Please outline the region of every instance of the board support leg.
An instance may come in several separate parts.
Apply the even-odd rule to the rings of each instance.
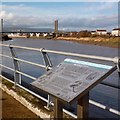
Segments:
[[[63,119],[63,103],[56,98],[55,97],[54,104],[54,119],[56,119],[57,120],[58,118]]]
[[[88,114],[89,110],[88,111],[89,107],[89,93],[85,94],[82,98],[78,99],[77,108],[77,115],[78,119],[84,119],[82,118],[87,119],[88,118]]]

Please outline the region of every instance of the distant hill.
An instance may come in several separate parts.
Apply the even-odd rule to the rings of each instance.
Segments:
[[[50,28],[15,28],[9,27],[5,27],[3,30],[3,32],[21,32],[19,31],[24,32],[54,32],[54,29]]]
[[[11,38],[6,35],[1,35],[0,33],[0,39],[2,36],[2,40],[1,38],[0,41],[5,41],[13,39]]]

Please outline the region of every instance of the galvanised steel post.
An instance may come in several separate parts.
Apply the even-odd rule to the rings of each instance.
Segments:
[[[3,19],[1,19],[1,27],[0,30],[2,36],[3,34]]]
[[[117,66],[118,72],[120,72],[120,57],[114,57],[113,60],[114,63],[118,65]]]
[[[116,65],[117,63],[117,67],[119,78],[120,80],[120,57],[114,57],[113,61]]]
[[[46,67],[47,72],[49,69],[49,67],[52,67],[52,63],[48,54],[47,53],[47,52],[42,51],[46,49],[42,48],[41,47],[40,51],[42,54],[43,60]]]
[[[14,49],[13,50],[13,46],[12,48],[10,44],[9,46],[10,50],[13,60],[13,64],[15,72],[14,70],[14,84],[15,82],[14,87],[16,87],[16,84],[21,84],[21,74],[20,74],[16,71],[20,71],[19,62],[14,58],[17,58],[17,56]]]
[[[40,51],[42,54],[43,60],[46,67],[46,71],[47,71],[51,69],[48,69],[52,67],[52,63],[48,54],[46,53],[48,52],[43,52],[44,48],[41,48]],[[52,96],[48,95],[48,99],[47,106],[44,107],[50,110],[51,102],[52,104],[51,97]]]

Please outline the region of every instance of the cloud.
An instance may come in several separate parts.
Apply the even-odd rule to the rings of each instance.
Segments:
[[[27,27],[52,27],[54,23],[54,19],[48,16],[42,17],[28,16],[21,16],[14,15],[14,17],[12,17],[12,19],[7,20],[9,19],[4,19],[4,25],[6,26],[13,27],[11,26],[17,27],[21,27],[19,28],[24,27],[22,28]]]
[[[2,18],[8,20],[13,19],[13,17],[14,17],[12,13],[8,13],[5,11],[1,11],[0,14],[0,18]]]
[[[41,28],[45,27],[54,28],[54,20],[58,19],[59,21],[59,27],[60,29],[69,30],[75,30],[88,29],[92,30],[93,29],[102,28],[109,29],[109,30],[117,26],[118,22],[118,17],[117,13],[112,15],[111,13],[107,14],[104,14],[104,11],[109,11],[113,9],[115,4],[111,3],[101,3],[100,6],[94,7],[96,6],[88,6],[87,9],[84,9],[86,14],[85,15],[81,13],[82,14],[74,14],[70,12],[70,14],[64,14],[67,11],[67,10],[63,12],[63,14],[59,13],[57,15],[57,12],[55,10],[51,12],[49,9],[43,8],[38,8],[30,6],[26,6],[25,4],[11,5],[3,5],[3,11],[0,12],[0,17],[4,18],[4,24],[5,26],[18,27],[24,27],[22,28],[29,27],[38,27],[36,28],[41,27]],[[93,11],[98,11],[99,14],[93,14],[92,15]],[[78,8],[79,11],[82,11],[83,8]],[[73,10],[72,8],[71,12]],[[103,13],[100,12],[102,11]]]
[[[15,0],[3,0],[1,1],[8,2],[119,2],[119,0],[56,0],[58,1],[54,0],[19,0],[21,1]]]
[[[25,3],[18,3],[17,5],[17,3],[14,5],[9,5],[3,4],[2,7],[3,12],[4,11],[13,13],[14,15],[25,16],[27,15],[28,17],[30,15],[35,16],[47,14],[50,14],[52,12],[50,10],[45,8],[39,7],[35,7],[34,5],[32,6],[28,5]],[[38,4],[40,4],[39,2]]]
[[[34,27],[35,29],[35,27],[39,28],[38,27],[42,28],[45,27],[53,28],[54,26],[54,20],[57,19],[58,19],[59,23],[59,28],[62,29],[76,30],[87,29],[93,29],[100,28],[111,29],[117,26],[118,20],[118,19],[117,15],[105,16],[96,16],[89,18],[91,17],[84,17],[86,18],[82,17],[74,16],[75,15],[71,16],[68,15],[64,16],[65,15],[57,16],[58,15],[54,16],[44,16],[40,17],[28,16],[15,16],[9,17],[12,16],[8,13],[7,15],[9,15],[6,17],[10,18],[8,17],[12,18],[10,19],[5,20],[5,25],[8,26],[14,26],[18,27],[22,28],[21,27],[25,28],[26,27],[31,27],[29,28]]]
[[[75,28],[79,30],[84,29],[92,29],[90,30],[99,28],[106,29],[111,29],[117,26],[118,24],[118,16],[116,15],[112,15],[110,16],[95,16],[91,18],[88,17],[84,18],[76,17],[72,18],[74,17],[71,18],[71,17],[60,19],[60,27],[65,28],[71,28],[71,29]]]
[[[51,2],[50,5],[45,5],[48,4],[38,2],[39,3],[35,2],[34,2],[32,6],[31,3],[27,5],[27,3],[23,3],[9,4],[10,5],[4,4],[2,5],[2,9],[7,12],[11,12],[15,15],[23,16],[23,15],[27,16],[25,15],[31,15],[36,16],[41,15],[39,16],[50,15],[48,14],[53,15],[59,15],[63,14],[67,15],[69,14],[71,15],[76,14],[80,14],[82,16],[86,16],[98,13],[99,14],[106,14],[106,12],[116,12],[118,11],[118,7],[116,2],[100,2],[98,3],[94,2],[88,3],[90,2],[84,2],[84,5],[82,2],[80,2],[77,4],[73,3],[73,5],[70,5],[69,2],[64,4],[65,3],[60,3],[60,5],[56,3],[53,3],[55,5],[54,7]],[[40,5],[39,7],[34,5],[34,3]],[[43,6],[41,5],[43,4]],[[83,6],[81,5],[83,4]],[[58,5],[58,9],[57,7]],[[59,7],[60,6],[62,7]]]
[[[115,13],[116,12],[118,11],[118,3],[116,2],[110,2],[104,1],[106,2],[94,2],[90,3],[91,5],[93,3],[94,5],[95,6],[89,5],[86,10],[88,12],[89,10],[89,13],[93,11],[96,12],[100,13],[103,12],[110,11],[110,13],[113,9]],[[95,5],[95,3],[96,3],[96,4]],[[116,11],[115,12],[115,10],[116,10]]]

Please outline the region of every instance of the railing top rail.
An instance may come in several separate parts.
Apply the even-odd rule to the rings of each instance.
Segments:
[[[44,52],[56,54],[68,56],[80,57],[85,58],[93,59],[105,61],[108,61],[117,63],[119,60],[119,58],[117,57],[112,58],[110,57],[97,56],[91,55],[79,54],[77,53],[65,52],[53,50],[49,50],[41,48],[26,47],[22,46],[17,46],[13,45],[9,44],[11,45],[7,44],[0,44],[0,46],[9,47],[17,48],[21,49],[30,50],[42,52]]]
[[[70,56],[79,57],[93,59],[99,60],[108,61],[116,63],[120,63],[120,58],[116,57],[112,58],[99,56],[88,55],[75,53],[67,52],[58,51],[52,50],[47,50],[43,48],[35,48],[29,47],[19,46],[4,44],[0,44],[0,46],[2,46],[12,48],[17,48],[22,49],[35,51],[42,52],[51,53],[61,55]],[[1,54],[0,55],[0,56],[9,57],[7,58],[12,58],[14,60],[27,63],[41,67],[46,68],[46,66],[45,65],[41,65],[33,62],[21,59],[18,58],[13,56],[12,57],[7,55]],[[0,65],[0,66],[8,69],[12,71],[15,71],[16,73],[20,73],[19,74],[29,78],[33,80],[36,80],[36,77],[29,75],[28,74],[23,72],[19,70],[14,69],[1,64]],[[89,100],[90,103],[104,109],[109,110],[109,111],[118,115],[120,115],[120,112],[114,109],[110,108],[109,109],[105,106],[99,103]],[[114,86],[114,85],[108,84],[108,86],[109,86],[112,87],[110,86],[114,87]],[[72,114],[68,112],[69,116],[70,114],[75,117],[77,117]],[[119,89],[119,85],[118,87],[115,86],[115,88],[117,88]],[[107,85],[107,83],[102,83],[105,85]],[[50,67],[49,67],[50,69],[52,68]],[[43,100],[45,99],[43,98],[42,98]]]

